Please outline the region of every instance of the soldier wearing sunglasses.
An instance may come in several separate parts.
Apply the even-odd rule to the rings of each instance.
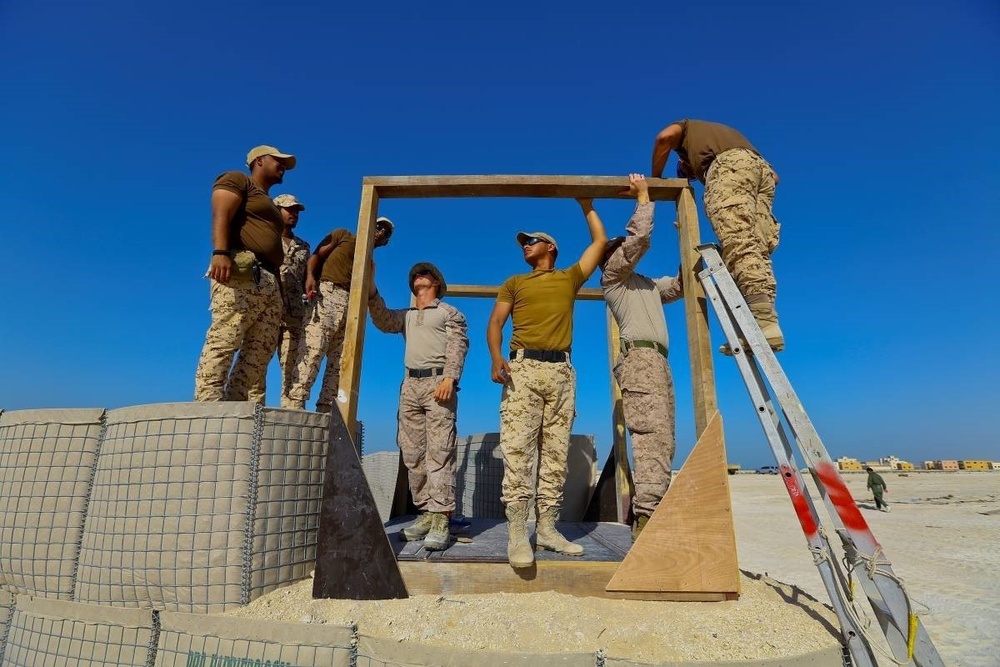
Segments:
[[[528,568],[535,562],[527,530],[532,494],[537,512],[536,546],[570,555],[583,555],[583,548],[565,539],[554,526],[561,510],[570,435],[575,413],[575,372],[570,362],[575,295],[601,262],[607,235],[590,199],[579,199],[592,240],[577,262],[565,270],[554,266],[559,252],[555,238],[544,232],[518,233],[516,239],[531,272],[510,277],[501,287],[487,326],[487,342],[492,360],[491,379],[502,385],[500,445],[504,461],[502,496],[508,522],[508,561],[513,568]],[[502,331],[508,317],[513,322],[508,358],[501,353]],[[532,474],[536,454],[539,459],[537,485]]]

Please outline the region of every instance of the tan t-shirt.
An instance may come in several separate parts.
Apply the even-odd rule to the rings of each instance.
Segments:
[[[332,243],[335,247],[327,257],[322,267],[321,280],[330,282],[336,286],[345,289],[350,289],[356,245],[356,236],[346,229],[338,229],[333,231],[321,240],[317,246],[317,250],[323,246]]]
[[[254,183],[247,174],[237,171],[229,171],[219,176],[216,180],[213,189],[222,189],[233,192],[245,200],[245,206],[241,206],[231,221],[229,245],[231,250],[246,249],[252,251],[266,268],[276,273],[283,262],[284,253],[281,239],[283,228],[283,221],[280,211],[273,203],[268,193]]]
[[[677,153],[691,165],[693,176],[703,182],[710,166],[717,155],[734,148],[743,148],[758,152],[743,135],[734,129],[719,123],[690,119],[686,119],[674,122],[683,128],[683,137]]]
[[[519,349],[571,351],[575,296],[586,280],[578,263],[568,269],[562,270],[534,271],[527,274],[515,275],[505,281],[498,292],[497,301],[512,304],[513,331],[510,346],[511,351]]]

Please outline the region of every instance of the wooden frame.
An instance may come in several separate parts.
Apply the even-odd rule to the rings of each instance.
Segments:
[[[697,444],[684,466],[676,475],[670,491],[652,518],[644,532],[608,584],[607,591],[625,597],[665,599],[733,599],[739,595],[739,579],[721,419],[718,415],[708,324],[708,306],[699,281],[695,279],[700,239],[696,206],[689,182],[682,179],[648,179],[651,200],[676,202],[682,272],[687,278],[683,283]],[[462,176],[399,176],[363,178],[357,237],[342,359],[338,404],[350,433],[355,429],[368,294],[371,282],[370,267],[379,201],[392,198],[459,198],[492,197],[521,198],[625,198],[621,193],[628,190],[628,178],[595,176],[466,175]],[[610,382],[615,409],[614,428],[615,495],[618,521],[625,522],[631,492],[624,427],[620,415],[620,392],[612,375]],[[451,284],[448,297],[495,297],[498,288],[493,286]],[[614,364],[617,351],[617,325],[609,315],[610,364]],[[684,512],[668,512],[669,498],[678,496],[683,488],[686,500]],[[578,300],[603,300],[600,289],[581,289]],[[662,551],[676,544],[686,544],[681,555],[671,559]]]

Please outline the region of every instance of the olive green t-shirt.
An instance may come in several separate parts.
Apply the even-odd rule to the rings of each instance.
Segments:
[[[734,129],[719,123],[690,119],[686,119],[674,122],[683,128],[683,137],[677,153],[691,165],[693,176],[703,182],[710,166],[717,155],[734,148],[743,148],[758,152],[742,134]]]
[[[316,247],[318,249],[328,244],[334,244],[334,248],[324,261],[321,273],[321,280],[330,282],[343,289],[350,289],[356,245],[356,236],[346,229],[337,229],[324,237]]]
[[[268,193],[253,182],[248,175],[238,171],[229,171],[221,175],[216,179],[213,189],[222,189],[233,192],[245,200],[245,206],[239,207],[230,224],[229,250],[251,250],[263,264],[273,272],[277,272],[282,264],[284,255],[281,239],[283,228],[283,221],[280,211],[273,203]]]
[[[568,269],[562,270],[534,271],[513,276],[505,281],[498,291],[497,302],[512,303],[513,330],[510,345],[511,351],[519,349],[571,351],[575,296],[586,280],[578,263]]]

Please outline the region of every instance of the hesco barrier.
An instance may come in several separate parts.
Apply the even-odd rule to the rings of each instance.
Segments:
[[[153,613],[149,610],[134,610],[86,605],[58,600],[32,598],[19,594],[10,620],[7,635],[0,652],[3,667],[148,667],[151,663],[156,641]]]
[[[250,403],[180,403],[125,408],[108,412],[106,431],[96,469],[79,560],[75,600],[97,604],[204,613],[221,612],[243,605],[280,585],[308,575],[314,564],[329,422],[329,415],[264,408]]]
[[[74,589],[74,572],[83,529],[91,480],[101,441],[104,409],[68,409],[64,410],[31,410],[7,412],[0,415],[0,584],[11,591],[36,596],[70,600]]]
[[[31,410],[0,414],[0,586],[13,593],[103,605],[205,613],[220,612],[243,605],[285,583],[308,576],[314,566],[330,415],[265,408],[249,403],[180,403],[131,407],[114,410]]]

